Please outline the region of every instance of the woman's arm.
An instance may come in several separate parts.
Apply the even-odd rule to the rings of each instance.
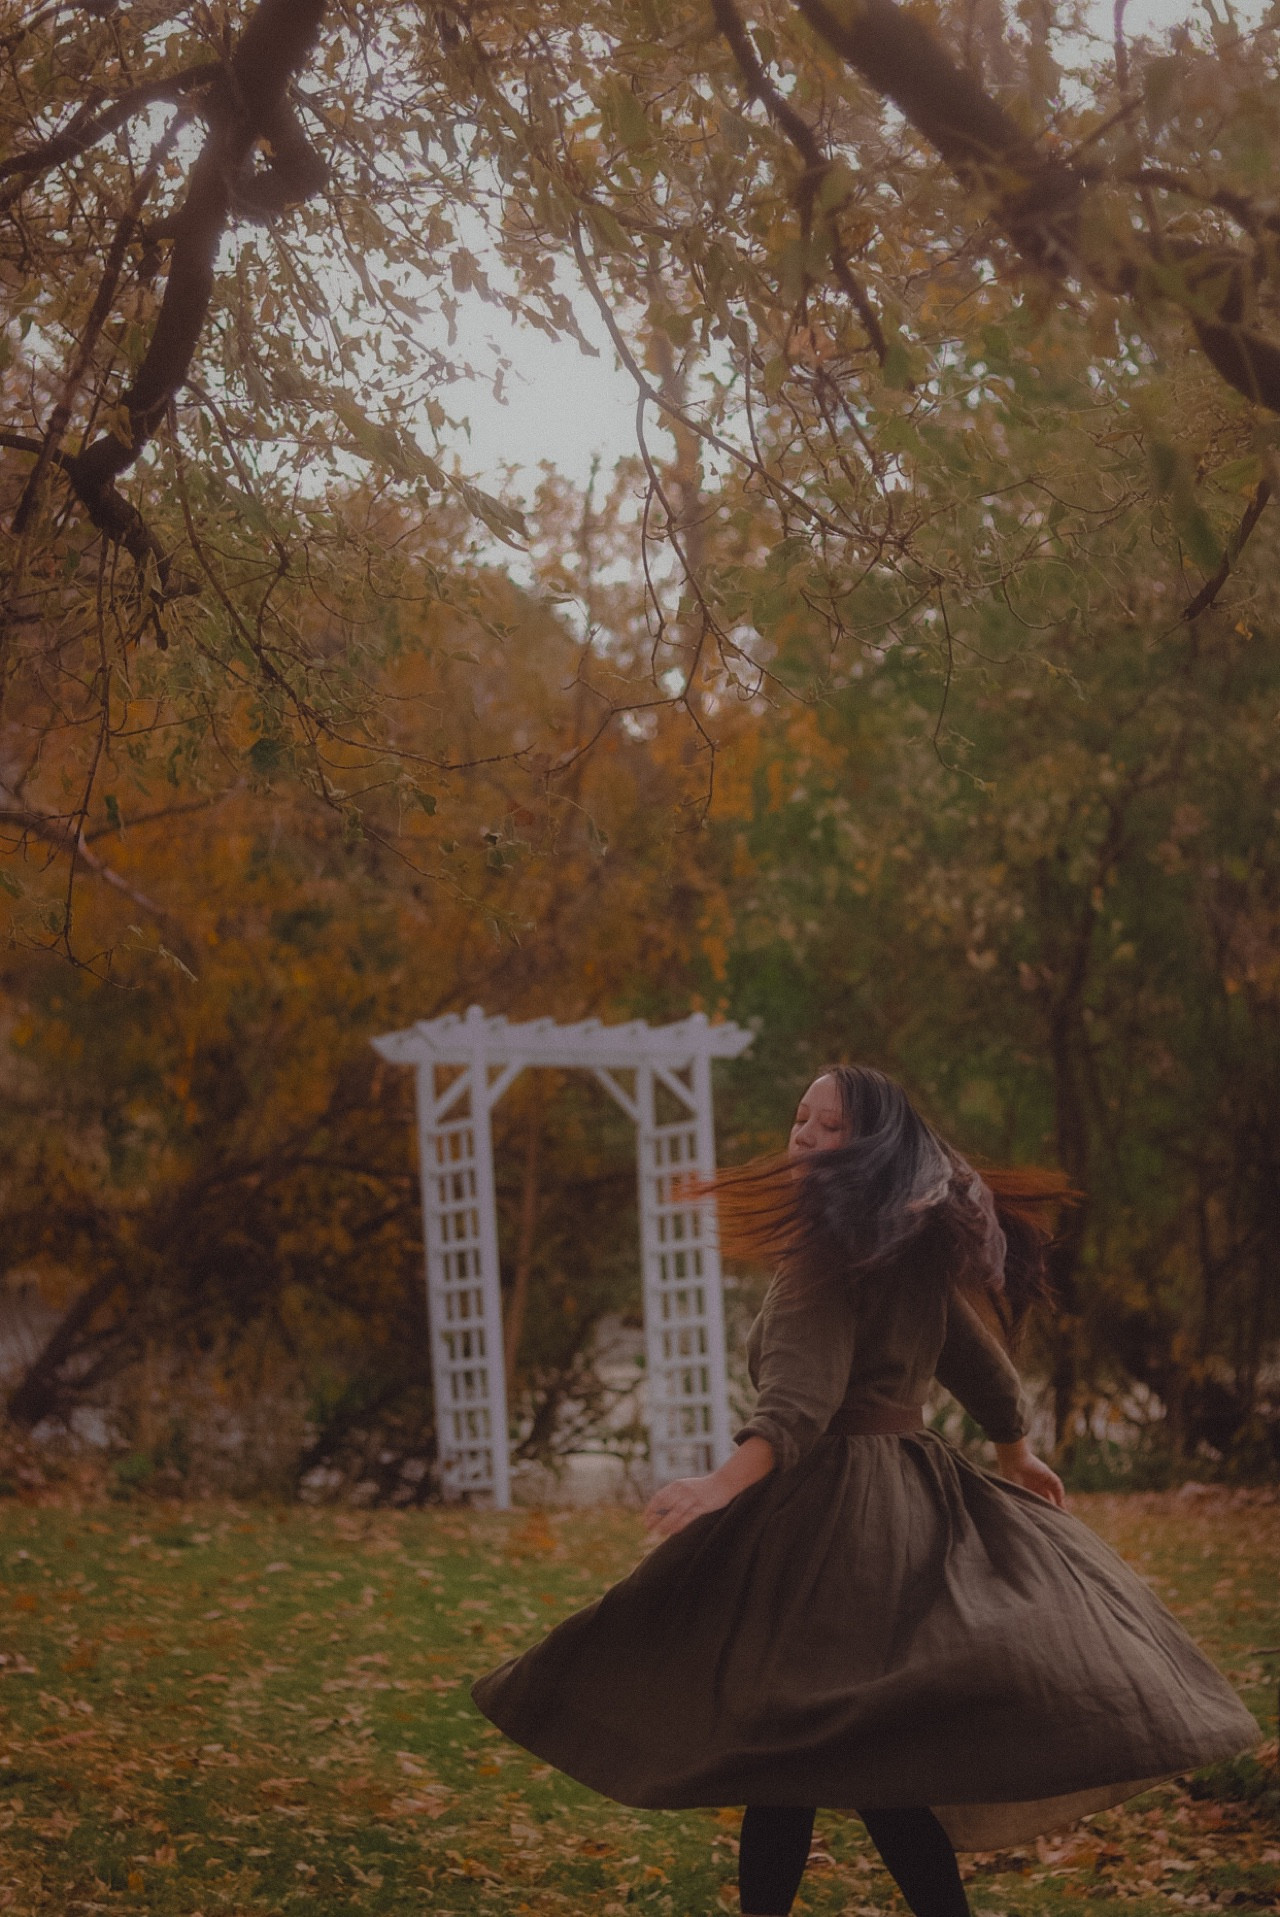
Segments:
[[[852,1363],[854,1315],[851,1294],[842,1277],[794,1272],[772,1286],[761,1317],[756,1410],[735,1436],[736,1454],[707,1476],[685,1479],[661,1488],[646,1507],[645,1520],[663,1536],[673,1535],[696,1517],[719,1508],[773,1470],[794,1465],[816,1443],[845,1396]]]
[[[937,1379],[981,1426],[987,1437],[999,1446],[1014,1446],[1025,1437],[1028,1422],[1026,1403],[1018,1373],[1006,1351],[967,1298],[954,1292],[949,1300],[945,1341],[934,1368]]]
[[[770,1446],[777,1469],[788,1469],[806,1455],[821,1436],[845,1397],[853,1364],[855,1316],[852,1282],[843,1272],[787,1270],[771,1286],[761,1316],[759,1353],[756,1367],[757,1401],[751,1416],[734,1436],[739,1445],[749,1436],[760,1437]]]
[[[1058,1476],[1032,1452],[1026,1436],[1027,1408],[1018,1373],[1006,1351],[965,1298],[954,1294],[949,1303],[947,1336],[934,1371],[937,1378],[981,1426],[995,1447],[999,1474],[1061,1507],[1065,1502],[1065,1490]]]

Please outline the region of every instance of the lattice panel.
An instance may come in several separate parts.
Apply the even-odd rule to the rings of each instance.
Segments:
[[[502,1366],[501,1330],[496,1326],[485,1265],[482,1175],[475,1124],[470,1117],[431,1126],[423,1140],[423,1191],[427,1253],[428,1291],[441,1482],[447,1496],[495,1489],[495,1436],[505,1446],[506,1432],[496,1432],[494,1367]]]
[[[679,1193],[682,1182],[700,1171],[698,1129],[692,1119],[641,1128],[641,1228],[646,1290],[648,1409],[655,1476],[659,1481],[710,1471],[718,1461],[715,1404],[719,1368],[715,1365],[710,1285],[720,1286],[718,1260],[705,1241],[706,1213]]]

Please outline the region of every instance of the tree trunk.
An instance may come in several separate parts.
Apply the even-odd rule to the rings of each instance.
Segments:
[[[17,1423],[30,1429],[58,1409],[61,1382],[59,1374],[63,1364],[72,1355],[78,1340],[116,1291],[121,1282],[119,1270],[111,1269],[101,1275],[72,1303],[38,1355],[11,1392],[7,1404],[8,1415]]]

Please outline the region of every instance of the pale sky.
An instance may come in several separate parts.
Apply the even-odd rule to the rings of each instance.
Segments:
[[[596,314],[579,304],[579,318],[585,335],[601,350],[598,359],[586,358],[572,341],[553,342],[532,329],[510,325],[490,307],[476,307],[481,327],[512,360],[502,404],[478,384],[463,406],[471,421],[471,448],[459,447],[460,461],[476,481],[497,490],[504,466],[516,467],[515,488],[527,496],[538,482],[540,462],[549,461],[579,486],[586,484],[594,457],[608,473],[619,459],[635,451],[635,389],[617,362]],[[1181,0],[1127,0],[1125,24],[1127,34],[1162,33],[1181,22],[1204,17],[1203,9]],[[1112,0],[1091,0],[1096,32],[1107,41],[1111,38]],[[1255,21],[1266,11],[1264,0],[1237,0],[1231,10],[1242,24]],[[647,425],[655,435],[659,425],[650,407]],[[654,449],[660,456],[668,450],[661,440]]]

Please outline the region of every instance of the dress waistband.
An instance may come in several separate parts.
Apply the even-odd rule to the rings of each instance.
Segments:
[[[924,1429],[923,1406],[867,1401],[842,1405],[826,1428],[826,1435],[848,1436],[883,1435],[903,1435]]]

